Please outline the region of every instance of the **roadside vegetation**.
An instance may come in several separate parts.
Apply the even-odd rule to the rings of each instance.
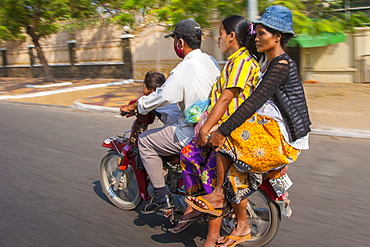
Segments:
[[[151,23],[163,23],[170,28],[180,20],[186,18],[194,18],[202,27],[210,27],[211,20],[220,19],[232,14],[237,14],[245,16],[248,0],[210,0],[206,1],[202,0],[41,0],[0,0],[0,48],[9,40],[24,40],[26,35],[30,36],[37,52],[38,59],[42,65],[44,74],[44,81],[49,82],[55,81],[51,74],[50,69],[39,41],[43,38],[62,29],[72,31],[77,28],[82,28],[96,20],[96,24],[100,24],[98,20],[103,18],[108,22],[117,23],[130,29],[134,30]],[[363,26],[370,23],[369,18],[364,12],[355,12],[350,14],[338,11],[332,11],[344,6],[344,1],[295,0],[283,1],[259,0],[258,9],[261,14],[267,6],[280,4],[292,9],[295,34],[310,35],[319,35],[323,33],[341,33],[345,30],[353,30],[354,27]],[[352,1],[351,7],[361,6],[363,1]]]

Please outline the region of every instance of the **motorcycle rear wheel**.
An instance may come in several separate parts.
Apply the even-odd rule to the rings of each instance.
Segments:
[[[259,190],[252,194],[248,199],[247,213],[249,218],[249,223],[251,227],[252,238],[245,242],[238,244],[241,246],[246,246],[250,247],[255,246],[263,246],[269,243],[275,236],[279,228],[281,217],[280,210],[278,206],[262,189],[257,189]],[[228,235],[236,225],[236,216],[232,214],[223,218],[222,228]]]
[[[118,161],[120,157],[118,153],[114,150],[110,150],[102,157],[99,168],[99,173],[101,186],[104,193],[112,204],[123,210],[130,210],[134,209],[141,204],[142,200],[141,196],[139,194],[137,181],[132,167],[128,166],[127,170],[123,171],[117,168],[119,167]]]

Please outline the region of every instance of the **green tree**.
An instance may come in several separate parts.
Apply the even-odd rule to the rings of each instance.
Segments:
[[[99,10],[103,15],[107,16],[117,23],[121,25],[129,25],[134,26],[137,21],[137,17],[142,17],[143,20],[148,14],[151,16],[153,15],[148,13],[166,4],[165,1],[159,0],[92,0],[93,3]]]
[[[64,0],[67,2],[68,8],[69,13],[68,18],[79,19],[85,19],[99,14],[95,4],[94,5],[94,1],[88,0]]]
[[[55,21],[66,19],[73,17],[86,17],[94,13],[95,9],[90,7],[90,1],[78,0],[0,0],[1,5],[0,12],[0,38],[7,40],[11,40],[22,39],[24,31],[30,36],[36,49],[37,55],[43,68],[44,77],[44,81],[53,82],[55,81],[51,74],[50,68],[40,45],[40,39],[58,31],[58,26]],[[84,7],[84,3],[88,4]]]
[[[206,1],[202,0],[168,0],[165,5],[152,11],[159,17],[159,21],[164,21],[169,24],[175,25],[180,20],[188,18],[192,18],[199,23],[202,27],[210,27],[210,21],[216,16],[221,19],[234,14],[245,15],[246,5],[246,0],[210,0]]]
[[[11,36],[11,35],[8,29],[6,29],[8,28],[2,25],[0,25],[0,43],[2,39],[3,40],[6,40],[10,38]]]
[[[294,29],[297,34],[317,35],[324,32],[331,33],[339,33],[345,30],[353,30],[354,27],[359,26],[364,26],[364,23],[369,22],[369,20],[364,13],[359,12],[353,15],[348,19],[343,12],[333,12],[332,9],[337,9],[341,5],[343,9],[343,0],[326,2],[319,0],[307,0],[275,1],[271,3],[265,0],[260,6],[259,11],[262,13],[265,7],[272,5],[279,4],[285,6],[291,10],[293,14],[293,19]]]
[[[350,21],[342,14],[331,12],[330,10],[336,7],[332,2],[338,5],[343,0],[330,1],[330,4],[324,1],[318,0],[292,0],[288,1],[276,0],[261,0],[257,2],[260,14],[269,6],[279,4],[287,7],[292,10],[293,16],[294,27],[297,34],[303,34],[316,35],[325,32],[336,33],[341,32],[346,29],[350,29],[367,21],[364,14],[351,15]],[[210,0],[206,2],[203,0],[146,0],[144,5],[146,10],[152,10],[147,12],[155,14],[159,20],[174,25],[181,19],[192,18],[196,20],[201,26],[207,27],[211,26],[209,22],[216,14],[217,18],[222,19],[230,15],[235,14],[246,16],[246,11],[248,0]],[[134,6],[144,7],[137,3],[137,0],[127,0],[123,2],[134,2],[134,5],[125,4],[127,10]]]

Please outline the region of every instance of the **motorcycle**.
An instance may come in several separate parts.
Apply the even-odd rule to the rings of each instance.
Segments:
[[[141,161],[138,150],[138,138],[140,134],[147,129],[149,125],[153,123],[156,117],[155,112],[151,112],[146,115],[136,114],[136,119],[133,123],[130,131],[126,131],[123,135],[115,135],[105,140],[102,144],[102,146],[109,149],[104,155],[100,161],[99,170],[100,183],[104,193],[112,204],[121,209],[126,210],[132,210],[138,207],[144,201],[148,201],[153,190],[147,173]],[[262,184],[257,191],[248,198],[248,204],[246,209],[248,214],[252,237],[250,240],[240,244],[242,246],[260,246],[265,245],[271,241],[275,236],[278,230],[282,215],[289,218],[292,212],[287,191],[292,184],[287,174],[287,165],[283,169],[269,173],[265,177]],[[166,173],[165,181],[167,189],[172,197],[175,207],[170,211],[165,214],[174,226],[181,218],[186,208],[185,196],[181,168],[179,162],[172,162],[172,157],[162,157],[163,164],[163,168]],[[236,225],[236,219],[235,215],[232,211],[223,218],[222,229],[227,235]],[[205,215],[202,220],[206,223],[207,219]]]

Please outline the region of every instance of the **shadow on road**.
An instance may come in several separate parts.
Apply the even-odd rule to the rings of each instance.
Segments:
[[[200,240],[205,239],[206,235],[207,225],[203,223],[197,222],[189,228],[177,234],[173,234],[167,231],[168,228],[174,227],[167,218],[154,214],[147,215],[141,214],[139,209],[137,209],[138,215],[134,221],[134,224],[138,226],[142,226],[146,225],[152,228],[160,227],[163,232],[162,234],[151,235],[152,240],[162,244],[169,243],[180,243],[184,246],[190,247],[194,247],[198,246],[195,240],[198,239]]]
[[[102,191],[102,188],[99,180],[97,180],[91,184],[95,185],[94,186],[93,189],[95,193],[95,194],[108,203],[112,205],[113,205],[105,195]]]
[[[153,229],[160,229],[164,233],[153,235],[151,236],[152,240],[161,244],[168,243],[178,243],[188,247],[197,247],[195,239],[199,239],[200,240],[205,239],[207,232],[207,224],[203,223],[197,222],[189,228],[177,234],[173,234],[167,231],[168,228],[174,227],[167,218],[154,214],[145,215],[141,213],[141,207],[148,202],[144,202],[134,210],[138,214],[135,218],[133,222],[136,226],[147,226]],[[99,180],[97,180],[92,183],[94,185],[93,189],[96,195],[109,204],[113,205],[105,195],[102,191],[102,188]]]

